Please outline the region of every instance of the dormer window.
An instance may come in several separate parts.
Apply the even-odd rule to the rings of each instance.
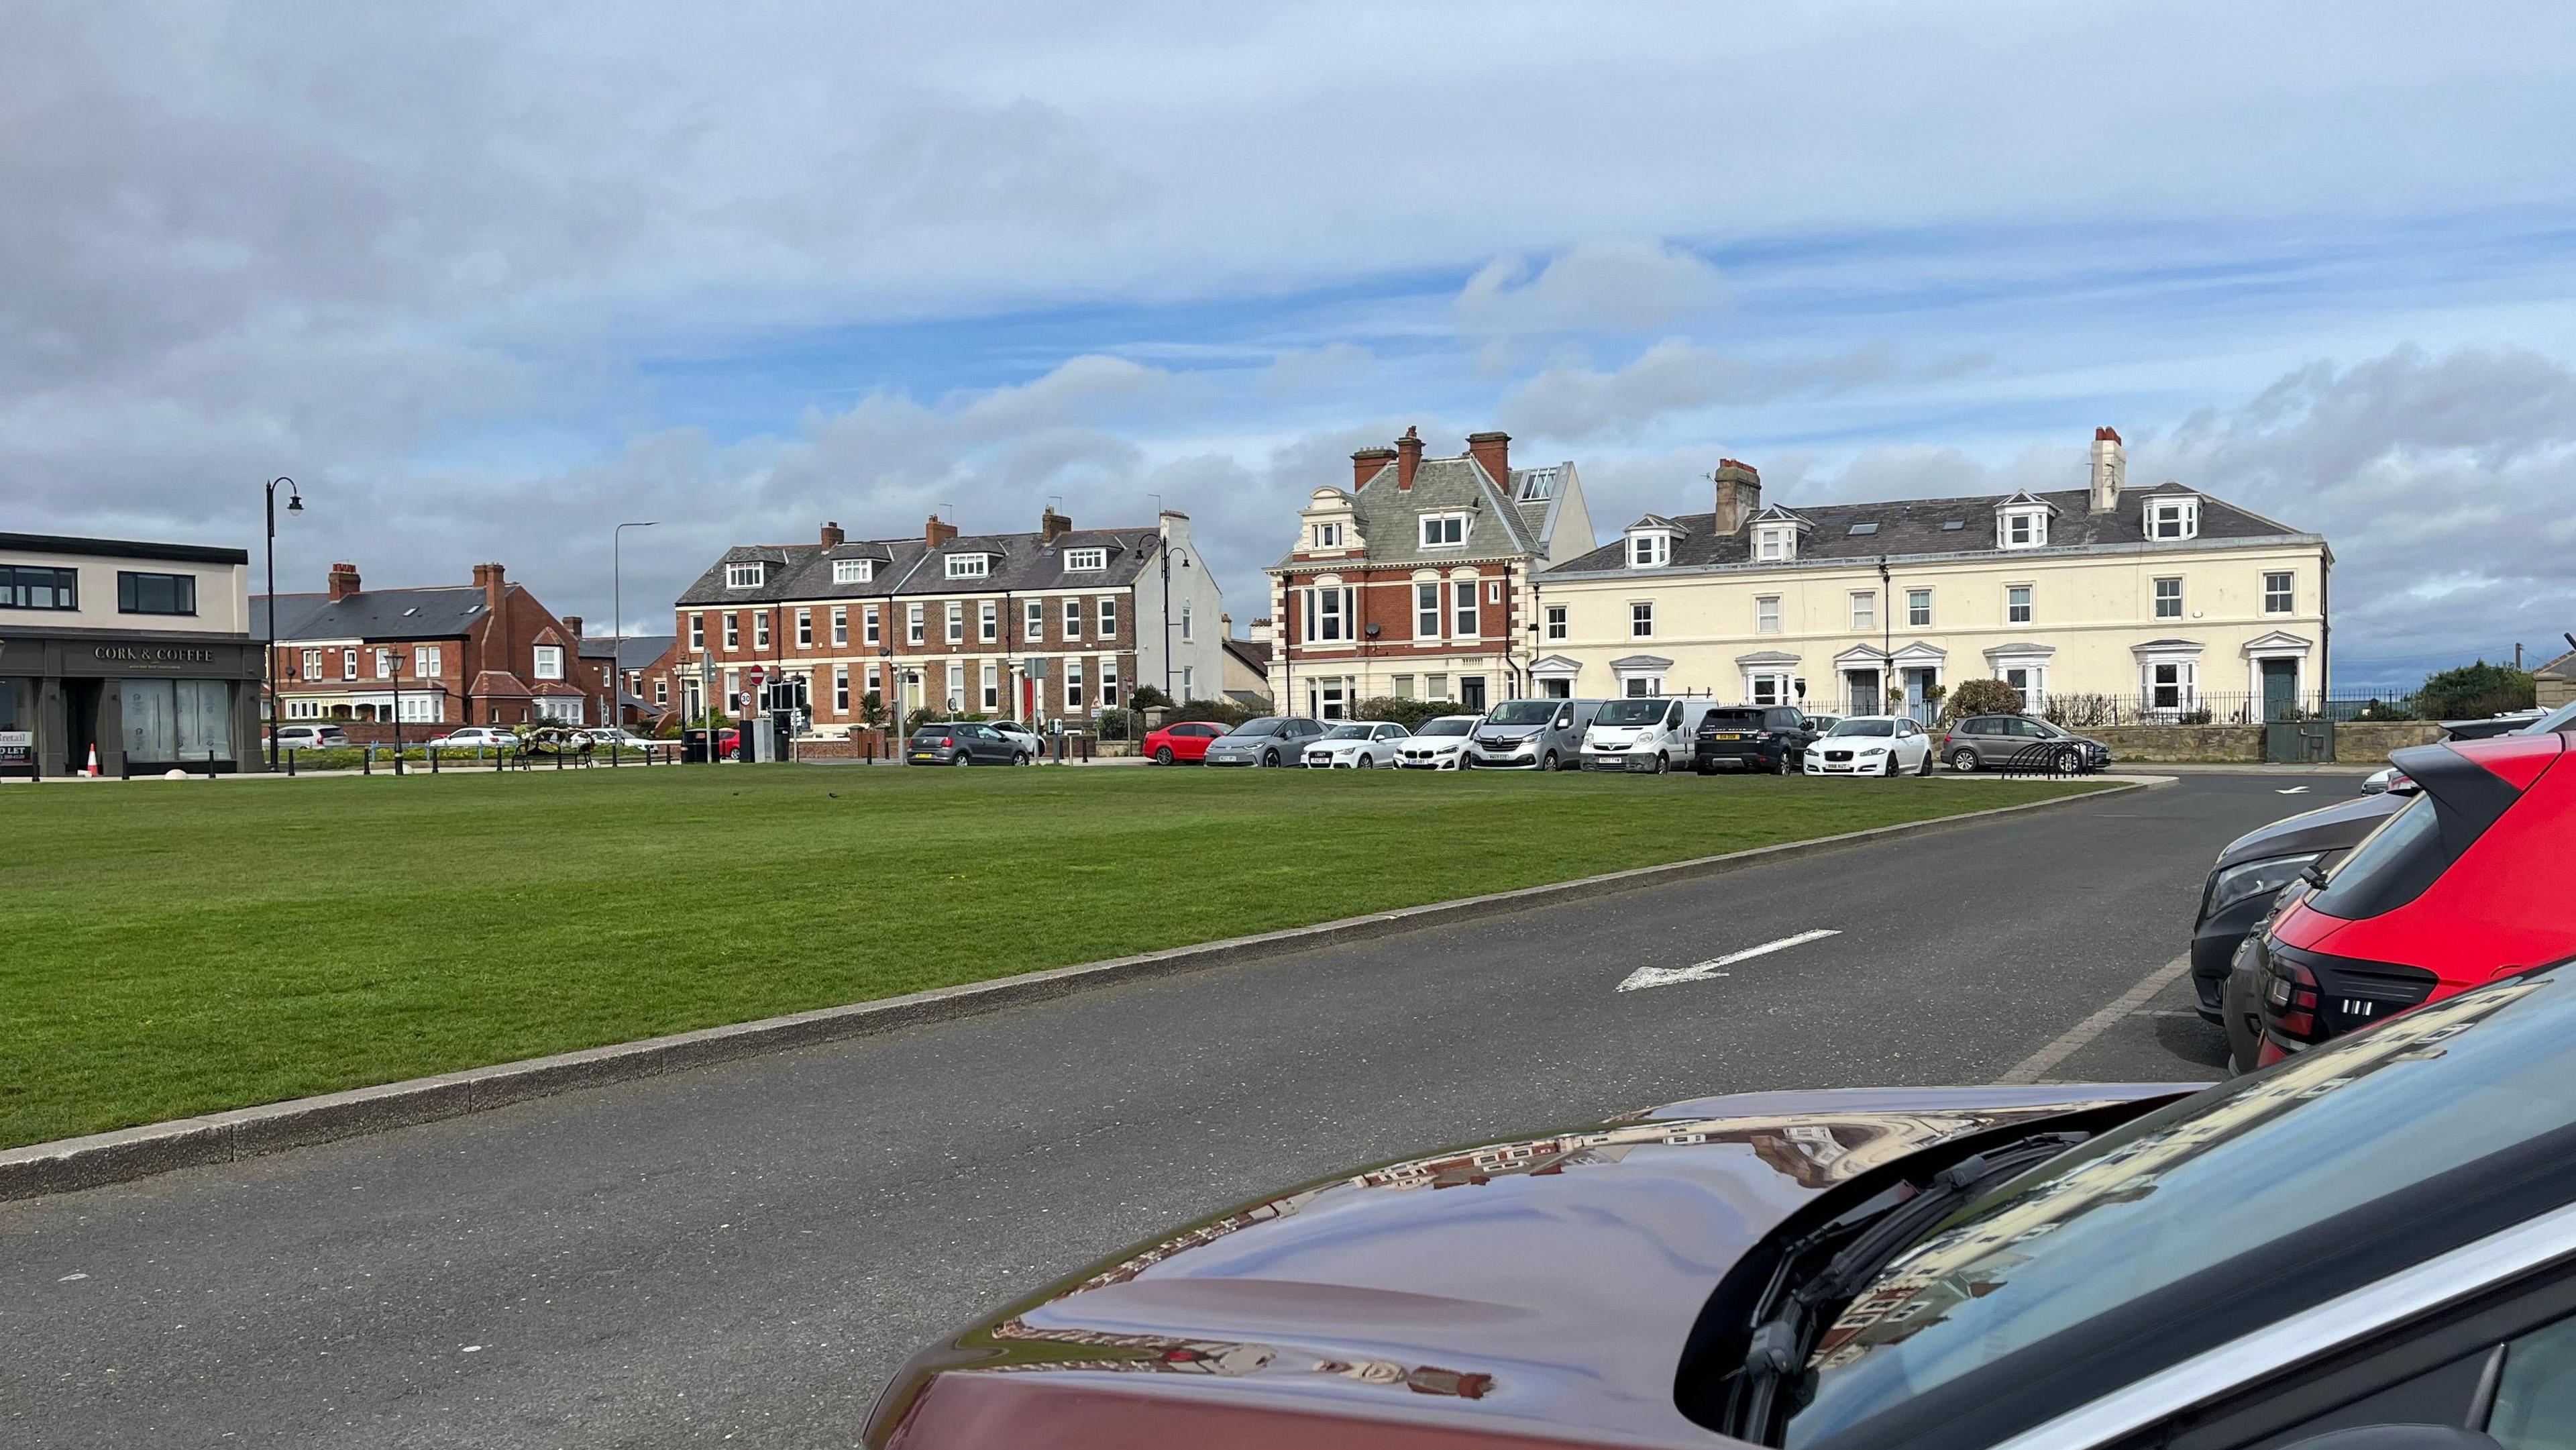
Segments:
[[[730,589],[759,588],[765,581],[766,564],[758,562],[731,563],[726,566],[726,587]]]
[[[2146,504],[2145,527],[2148,539],[2168,541],[2193,539],[2198,533],[2198,498],[2190,495],[2153,497]]]
[[[2048,511],[2045,506],[2007,507],[1998,512],[1997,543],[1999,548],[2016,549],[2043,547],[2048,543]]]
[[[1464,547],[1467,531],[1467,517],[1463,512],[1424,514],[1420,519],[1421,547],[1426,548]]]
[[[866,558],[838,559],[833,561],[833,582],[837,584],[864,584],[872,581],[874,560]]]
[[[1096,572],[1105,570],[1107,566],[1107,548],[1089,548],[1067,549],[1064,554],[1064,569],[1069,572]]]
[[[1550,468],[1529,471],[1523,475],[1517,495],[1517,501],[1524,503],[1546,501],[1553,497],[1557,480],[1557,469]]]
[[[1321,522],[1312,526],[1313,548],[1320,550],[1337,549],[1343,547],[1343,525],[1338,522]]]
[[[1631,567],[1640,568],[1662,567],[1670,563],[1671,535],[1663,531],[1643,531],[1631,536],[1629,542],[1629,562]]]
[[[961,553],[948,555],[945,562],[945,576],[950,579],[985,578],[989,572],[989,556],[981,553]]]
[[[1789,524],[1758,525],[1753,531],[1753,557],[1758,562],[1786,562],[1796,559],[1796,527]]]

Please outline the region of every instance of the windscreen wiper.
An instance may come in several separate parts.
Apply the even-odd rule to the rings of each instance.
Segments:
[[[1814,1336],[1827,1320],[1827,1311],[1849,1302],[1889,1263],[1983,1188],[2059,1155],[2090,1135],[2079,1133],[2049,1133],[2022,1139],[1960,1160],[1938,1171],[1911,1194],[1880,1210],[1822,1268],[1782,1296],[1785,1276],[1766,1300],[1770,1313],[1755,1325],[1749,1340],[1735,1419],[1737,1434],[1765,1443],[1782,1387],[1804,1368]],[[1828,1227],[1827,1231],[1852,1229],[1848,1218]]]

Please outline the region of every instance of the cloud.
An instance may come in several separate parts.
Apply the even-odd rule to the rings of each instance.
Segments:
[[[1496,259],[1471,276],[1452,307],[1461,333],[1478,339],[1509,339],[1538,334],[1642,332],[1656,329],[1715,305],[1723,293],[1716,267],[1689,251],[1669,245],[1586,242],[1551,259],[1533,277],[1524,258]]]
[[[1566,440],[1634,436],[1673,417],[1721,405],[1758,404],[1800,394],[1829,394],[1892,379],[1901,372],[1884,348],[1870,347],[1835,356],[1757,364],[1676,337],[1655,343],[1628,364],[1609,373],[1576,367],[1550,368],[1505,395],[1500,407],[1506,428]]]

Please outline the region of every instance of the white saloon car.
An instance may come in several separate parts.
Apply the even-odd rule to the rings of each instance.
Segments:
[[[1806,775],[1868,775],[1893,776],[1901,773],[1932,774],[1933,744],[1917,723],[1906,717],[1876,715],[1844,717],[1825,735],[1809,745],[1804,753]]]
[[[1398,743],[1409,737],[1404,726],[1390,722],[1354,721],[1335,724],[1308,744],[1301,759],[1307,768],[1391,768],[1396,764]]]
[[[516,749],[519,742],[515,731],[505,728],[465,726],[427,742],[428,748],[436,750]]]
[[[1468,767],[1467,752],[1473,732],[1484,717],[1480,715],[1455,715],[1435,718],[1425,722],[1415,734],[1400,741],[1395,763],[1401,768],[1456,770]]]

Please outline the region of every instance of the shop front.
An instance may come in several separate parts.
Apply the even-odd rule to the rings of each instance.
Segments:
[[[240,637],[132,632],[16,629],[0,638],[0,775],[66,775],[86,768],[94,750],[103,775],[158,774],[177,767],[195,773],[260,769],[259,698],[263,653],[256,644]]]

